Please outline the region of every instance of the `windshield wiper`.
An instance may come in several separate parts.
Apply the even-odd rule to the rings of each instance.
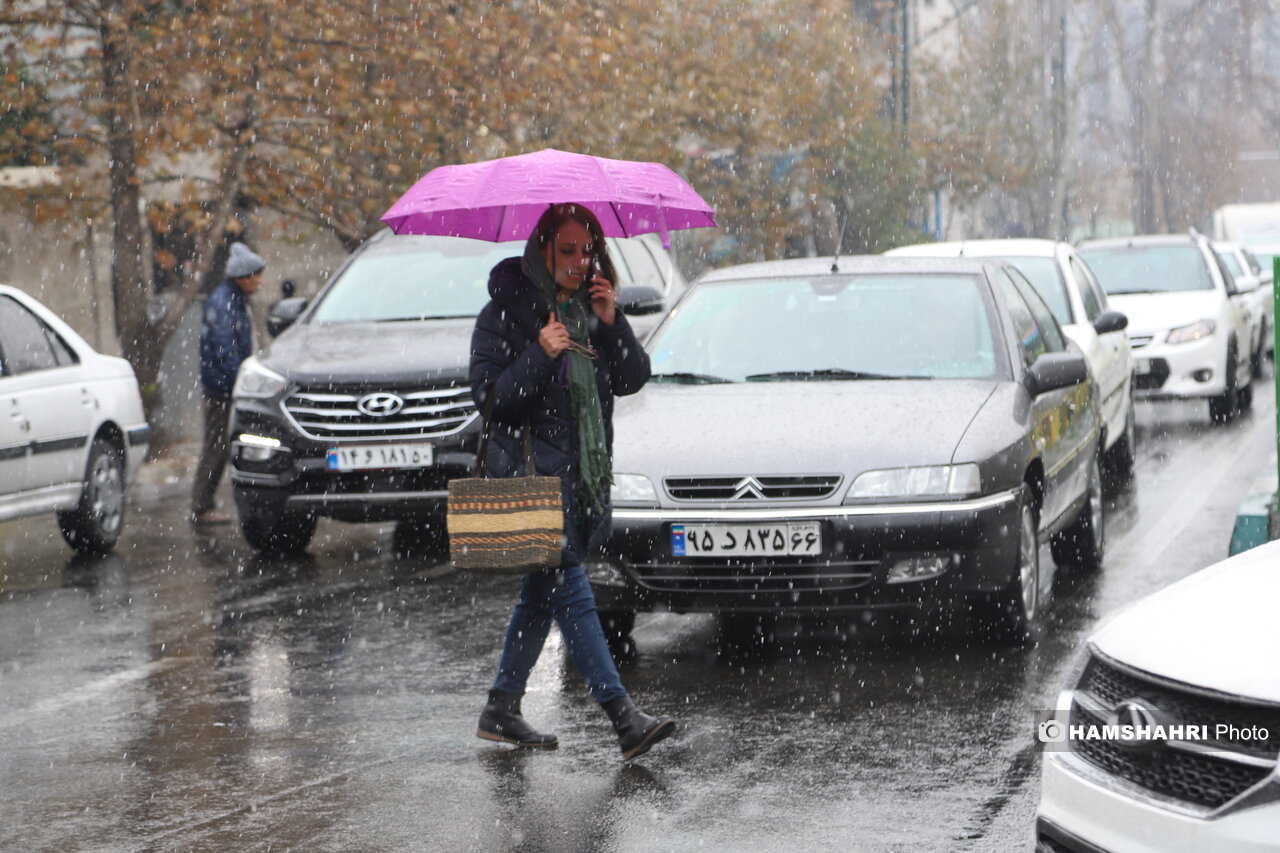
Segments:
[[[731,382],[731,380],[711,375],[687,372],[672,372],[670,373],[655,373],[650,376],[650,381],[668,381],[681,384],[722,384]]]
[[[783,371],[748,375],[745,381],[782,381],[805,380],[889,380],[926,379],[931,377],[919,376],[901,376],[859,371],[848,370],[839,368],[829,368],[807,371]]]

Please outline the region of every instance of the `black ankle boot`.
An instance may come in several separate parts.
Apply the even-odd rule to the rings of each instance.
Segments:
[[[668,716],[654,717],[646,714],[626,695],[602,704],[603,708],[612,720],[614,729],[618,736],[624,760],[630,759],[646,753],[654,744],[668,737],[674,732],[676,725],[674,720]]]
[[[520,706],[522,695],[498,690],[490,689],[488,701],[480,716],[477,734],[479,738],[511,744],[522,747],[555,748],[559,745],[555,734],[540,734],[526,722],[521,713]]]

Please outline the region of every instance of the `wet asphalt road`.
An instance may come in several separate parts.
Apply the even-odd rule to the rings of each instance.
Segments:
[[[0,525],[0,850],[599,851],[1030,850],[1039,783],[1033,719],[1066,683],[1084,637],[1109,612],[1225,556],[1236,507],[1274,458],[1274,393],[1267,379],[1251,413],[1225,428],[1208,427],[1204,405],[1139,405],[1140,456],[1135,484],[1108,499],[1108,563],[1098,576],[1058,575],[1045,638],[1030,648],[974,643],[961,634],[872,637],[837,625],[782,632],[768,655],[718,654],[714,621],[705,616],[642,615],[635,634],[639,656],[623,669],[624,682],[644,707],[679,717],[678,735],[635,763],[623,764],[606,721],[568,665],[554,631],[524,701],[527,717],[561,736],[558,752],[522,753],[475,739],[475,721],[496,662],[515,584],[452,574],[430,553],[394,555],[390,526],[322,523],[309,556],[285,560],[258,558],[231,527],[197,536],[185,522],[186,494],[182,483],[140,486],[118,554],[101,560],[72,559],[48,518]]]

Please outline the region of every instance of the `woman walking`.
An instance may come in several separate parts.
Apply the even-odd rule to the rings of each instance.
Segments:
[[[538,732],[521,716],[520,701],[554,618],[563,636],[571,659],[592,694],[611,719],[625,760],[642,754],[676,729],[672,718],[646,715],[626,693],[608,648],[582,562],[588,552],[602,543],[609,533],[613,397],[638,392],[650,375],[649,359],[616,304],[615,274],[598,220],[582,205],[561,204],[548,207],[528,240],[523,257],[503,260],[490,272],[490,301],[479,314],[473,335],[470,379],[473,395],[483,411],[492,401],[492,427],[485,474],[501,478],[525,473],[524,429],[530,429],[536,473],[560,478],[564,516],[564,545],[560,567],[525,574],[507,632],[498,672],[478,725],[478,737],[525,747],[557,747],[557,736]]]

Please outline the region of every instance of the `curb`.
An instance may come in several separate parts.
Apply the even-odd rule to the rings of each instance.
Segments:
[[[1274,533],[1280,533],[1272,517],[1276,515],[1277,493],[1278,489],[1275,460],[1272,460],[1270,470],[1255,480],[1249,494],[1239,506],[1229,546],[1229,555],[1234,555],[1271,541]]]

